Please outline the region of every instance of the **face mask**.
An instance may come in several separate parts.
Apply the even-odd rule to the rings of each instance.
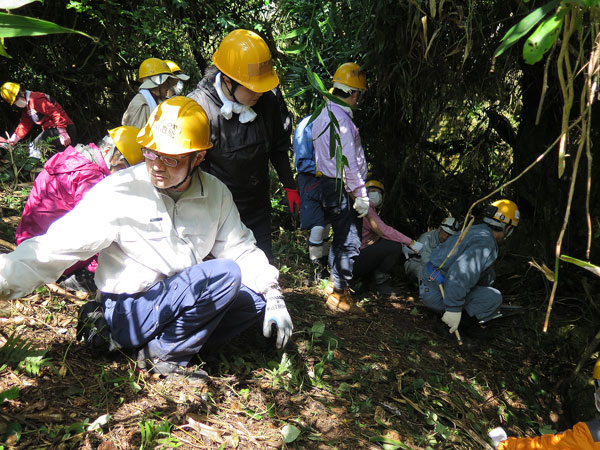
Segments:
[[[27,106],[27,101],[21,97],[14,102],[14,105],[20,108],[23,108]]]
[[[182,93],[184,84],[183,81],[179,80],[173,89],[174,95],[174,96],[178,96]]]
[[[372,205],[376,208],[380,206],[382,202],[383,198],[381,193],[377,191],[372,191],[367,194]]]

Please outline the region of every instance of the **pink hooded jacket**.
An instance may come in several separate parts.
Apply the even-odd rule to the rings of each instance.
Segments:
[[[62,152],[56,154],[45,163],[44,168],[36,178],[22,214],[22,219],[16,230],[16,240],[17,246],[23,241],[32,237],[44,234],[53,222],[73,209],[91,187],[107,176],[110,172],[98,147],[94,144],[88,144],[97,163],[90,161],[73,147],[69,146]],[[96,256],[88,260],[79,262],[65,271],[63,275],[68,275],[81,268],[85,268],[94,273],[97,266]]]

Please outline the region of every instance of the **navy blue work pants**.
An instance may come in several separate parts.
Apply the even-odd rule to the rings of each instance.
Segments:
[[[150,354],[163,360],[185,365],[205,344],[214,345],[226,342],[263,318],[265,305],[264,298],[242,284],[240,268],[233,260],[215,259],[192,266],[175,275],[155,284],[147,291],[135,294],[103,294],[105,317],[111,329],[113,339],[124,348],[137,348],[147,345]]]
[[[322,203],[326,222],[331,223],[333,231],[333,240],[330,248],[329,263],[335,289],[343,289],[348,285],[353,276],[354,259],[359,255],[361,244],[362,220],[358,216],[352,205],[352,200],[349,193],[345,189],[341,180],[327,177],[322,177],[320,182],[321,188]]]

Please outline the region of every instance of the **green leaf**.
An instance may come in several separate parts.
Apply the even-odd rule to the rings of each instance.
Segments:
[[[282,427],[281,432],[283,439],[285,443],[290,443],[296,440],[300,434],[301,433],[299,429],[293,425],[286,424],[286,425]]]
[[[14,386],[10,388],[10,389],[0,392],[0,404],[4,402],[4,400],[8,400],[6,399],[12,400],[17,399],[19,395],[19,391],[18,387]]]
[[[43,35],[61,33],[76,33],[85,36],[95,41],[98,39],[85,33],[60,26],[54,23],[30,17],[4,13],[0,13],[0,37],[38,36]]]
[[[534,64],[540,61],[545,53],[550,49],[556,40],[562,28],[564,12],[555,14],[549,18],[544,20],[526,41],[523,48],[523,58],[527,64]]]
[[[37,1],[42,1],[40,0],[3,0],[0,5],[2,9],[8,9],[6,10],[16,9],[26,5]]]
[[[496,50],[494,56],[497,57],[517,42],[520,38],[524,36],[558,4],[561,0],[553,0],[548,3],[536,9],[529,14],[518,23],[509,29],[502,39],[500,45]]]
[[[306,49],[307,45],[307,43],[303,43],[305,44],[297,44],[291,45],[288,47],[280,49],[283,53],[290,54],[297,54],[302,52]]]
[[[584,261],[565,255],[560,255],[559,259],[566,262],[574,264],[587,270],[593,273],[598,276],[600,276],[600,267],[588,262]]]
[[[281,40],[285,40],[297,37],[305,34],[311,29],[308,27],[301,27],[285,34],[276,38],[276,39]]]

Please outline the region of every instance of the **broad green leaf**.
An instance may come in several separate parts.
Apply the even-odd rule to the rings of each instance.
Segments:
[[[4,13],[0,13],[0,37],[4,38],[24,36],[36,36],[60,33],[76,33],[97,41],[97,39],[85,33],[60,26],[54,23],[30,17]]]
[[[553,9],[559,4],[560,0],[553,0],[548,3],[536,9],[529,14],[518,23],[509,29],[502,39],[500,45],[496,50],[494,56],[498,57],[505,51],[517,42],[522,37],[525,35],[541,20]]]
[[[311,28],[307,27],[301,27],[285,34],[276,38],[276,39],[281,40],[285,40],[297,37],[298,36],[306,34],[309,30]]]
[[[534,64],[540,61],[544,55],[552,46],[556,40],[562,28],[564,13],[555,14],[542,22],[526,41],[523,48],[523,58],[527,64]]]
[[[42,1],[40,0],[1,0],[0,3],[0,8],[10,10],[19,8],[28,4],[33,3],[37,1]]]
[[[290,443],[297,439],[300,434],[301,433],[299,429],[293,425],[288,424],[284,426],[283,426],[281,430],[281,432],[283,439],[285,443]]]

